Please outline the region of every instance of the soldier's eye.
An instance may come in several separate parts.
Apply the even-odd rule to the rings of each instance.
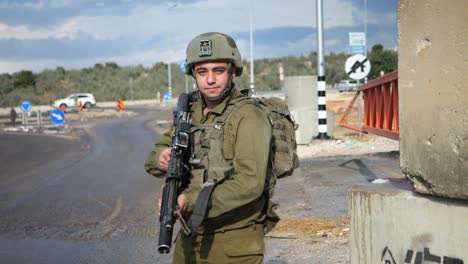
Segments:
[[[214,71],[219,74],[221,74],[225,72],[226,70],[226,68],[216,68]]]
[[[204,69],[200,69],[195,72],[199,75],[205,75],[207,71]]]

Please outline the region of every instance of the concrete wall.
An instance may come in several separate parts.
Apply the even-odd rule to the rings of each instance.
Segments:
[[[284,88],[286,96],[286,101],[288,105],[289,109],[299,126],[298,130],[296,130],[296,140],[298,144],[308,144],[311,142],[312,138],[318,135],[318,115],[317,108],[318,110],[317,93],[317,76],[298,76],[286,77],[284,81]]]
[[[468,263],[468,203],[441,198],[430,198],[416,194],[408,190],[370,187],[356,187],[349,190],[349,210],[351,217],[350,229],[351,259],[351,264],[375,264],[432,263],[457,264]]]
[[[399,2],[398,15],[399,39],[399,73],[400,141],[401,167],[406,176],[412,181],[418,192],[445,197],[468,199],[468,24],[465,19],[468,14],[468,2],[464,0],[452,0],[448,1],[432,0],[403,0]]]
[[[299,124],[299,128],[296,131],[296,138],[297,144],[309,144],[318,134],[318,123],[317,76],[309,75],[305,76],[296,76],[286,77],[284,81],[284,85],[285,99],[288,105],[290,111],[295,120]],[[334,137],[335,115],[334,111],[327,111],[327,136]]]

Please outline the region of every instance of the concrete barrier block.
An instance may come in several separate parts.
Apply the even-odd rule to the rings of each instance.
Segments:
[[[456,264],[468,263],[468,201],[448,199],[423,196],[411,191],[398,189],[366,187],[352,187],[348,193],[351,222],[350,229],[351,263],[356,264],[371,264],[382,263],[386,264],[421,263],[449,263]]]
[[[412,181],[418,192],[444,197],[464,199],[468,200],[468,58],[467,44],[468,40],[468,24],[466,20],[468,5],[466,1],[412,0],[399,1],[398,19],[399,37],[399,95],[401,167],[406,176]]]
[[[297,144],[301,145],[306,144],[310,144],[313,138],[318,135],[318,117],[317,110],[311,109],[304,109],[300,110],[289,110],[294,119],[298,123],[299,127],[296,131],[296,138]]]

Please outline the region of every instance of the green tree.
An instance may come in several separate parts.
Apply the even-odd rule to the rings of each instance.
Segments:
[[[13,75],[14,81],[14,87],[23,88],[25,88],[29,86],[34,86],[35,84],[36,78],[35,74],[32,71],[24,70]]]
[[[65,75],[66,74],[66,70],[62,67],[60,66],[56,68],[56,70],[57,74],[61,75]]]
[[[106,68],[117,69],[119,68],[118,64],[113,62],[106,62],[105,65]]]
[[[398,68],[398,53],[393,50],[385,50],[383,45],[379,44],[373,46],[371,51],[368,55],[369,60],[371,64],[371,70],[367,79],[371,80],[379,77],[381,72],[385,74],[394,71]]]
[[[90,92],[94,94],[98,102],[115,100],[120,97],[125,100],[131,99],[130,78],[133,91],[134,100],[155,98],[158,92],[163,93],[168,91],[168,63],[156,62],[150,67],[146,68],[141,65],[129,66],[120,66],[113,62],[105,63],[97,63],[90,67],[86,67],[78,70],[66,70],[60,66],[53,70],[47,70],[34,74],[30,71],[23,71],[12,74],[0,74],[0,107],[16,105],[23,100],[27,99],[36,104],[49,104],[50,100],[58,99],[75,92]],[[285,77],[304,75],[316,75],[317,52],[313,52],[306,56],[292,56],[277,58],[257,58],[254,63],[255,79],[255,90],[260,91],[280,90],[281,86],[279,78],[279,63],[283,65]],[[397,68],[398,53],[393,50],[385,50],[382,45],[375,45],[369,53],[368,57],[372,64],[372,69],[369,78],[374,78],[378,76],[381,70],[387,73]],[[326,66],[326,83],[332,85],[343,79],[348,79],[344,69],[344,64],[349,55],[344,52],[339,53],[330,53],[325,56]],[[172,71],[172,91],[174,97],[185,91],[185,75],[180,72],[178,64],[173,63],[171,67]],[[235,81],[237,89],[245,89],[250,87],[250,61],[243,61],[245,67],[242,75]],[[189,91],[192,91],[193,78],[188,75]]]
[[[12,91],[13,91],[13,79],[11,75],[7,73],[5,74],[0,74],[0,94],[6,94]]]

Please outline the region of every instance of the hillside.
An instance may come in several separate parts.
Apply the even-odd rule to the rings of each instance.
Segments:
[[[54,70],[47,70],[37,73],[26,70],[11,74],[0,74],[0,107],[10,107],[19,105],[21,101],[28,100],[35,104],[48,104],[52,101],[72,93],[85,92],[90,92],[94,94],[97,101],[113,101],[119,98],[126,100],[133,99],[137,100],[156,98],[158,92],[163,93],[168,91],[168,64],[159,62],[148,68],[141,66],[120,66],[113,62],[97,63],[92,67],[75,70],[67,70],[62,67],[58,67]],[[316,75],[316,67],[317,55],[314,51],[309,56],[255,59],[255,87],[257,91],[267,91],[280,89],[281,85],[279,78],[279,64],[283,65],[285,76]],[[369,79],[377,77],[380,71],[389,72],[397,68],[398,52],[391,50],[384,50],[383,45],[375,45],[368,55],[372,67]],[[344,70],[344,64],[348,57],[348,53],[331,53],[325,56],[327,83],[333,85],[343,79],[348,78]],[[172,87],[173,96],[185,91],[187,85],[189,91],[193,90],[194,84],[193,79],[184,75],[179,69],[179,65],[171,63]],[[250,62],[244,61],[245,68],[242,76],[236,79],[236,85],[240,88],[248,88],[250,80]]]

